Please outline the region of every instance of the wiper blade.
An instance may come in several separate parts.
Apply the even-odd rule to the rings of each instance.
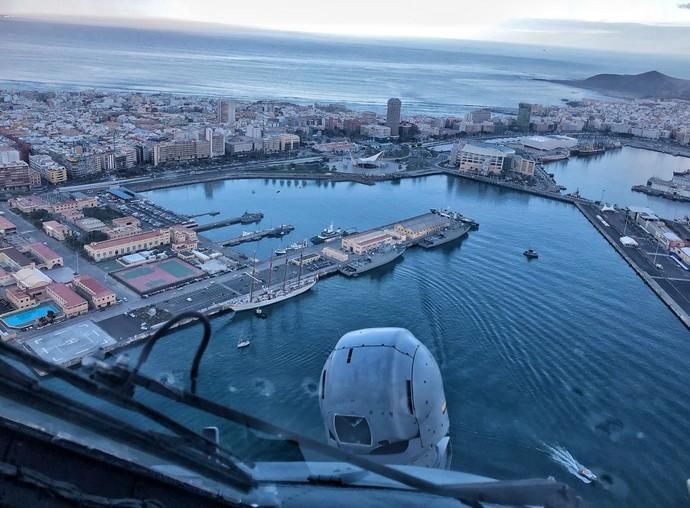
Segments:
[[[62,367],[51,363],[35,356],[28,352],[0,342],[0,351],[39,370],[53,375],[86,393],[107,401],[125,409],[142,415],[183,438],[198,451],[203,453],[203,459],[198,458],[181,448],[173,448],[181,462],[189,462],[190,469],[200,470],[209,470],[208,474],[218,481],[223,482],[243,491],[247,491],[257,485],[248,467],[232,456],[230,451],[209,440],[160,412],[126,395]],[[111,416],[41,386],[40,382],[16,369],[5,362],[0,361],[0,379],[16,383],[21,380],[25,389],[33,390],[33,393],[49,393],[55,400],[67,405],[71,404],[85,412],[98,413],[112,420]],[[127,424],[117,419],[110,431],[114,432],[117,424],[123,429]],[[141,429],[131,428],[141,434]],[[193,463],[188,461],[194,456]]]

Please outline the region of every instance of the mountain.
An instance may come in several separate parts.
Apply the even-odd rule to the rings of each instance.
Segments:
[[[670,98],[690,100],[690,80],[679,79],[668,76],[657,71],[652,71],[634,75],[612,74],[598,74],[583,80],[548,80],[553,82],[581,88],[590,89],[612,95],[635,98]]]

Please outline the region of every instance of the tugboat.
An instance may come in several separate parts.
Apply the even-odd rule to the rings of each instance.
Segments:
[[[245,338],[238,340],[237,348],[239,349],[247,347],[251,344],[251,341],[246,338]]]
[[[523,252],[523,255],[529,259],[536,259],[538,258],[538,254],[535,250],[530,248]]]

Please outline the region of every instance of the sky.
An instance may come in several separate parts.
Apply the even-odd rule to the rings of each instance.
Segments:
[[[647,52],[658,51],[683,54],[690,51],[690,20],[690,2],[685,0],[448,0],[349,0],[338,2],[331,0],[263,0],[259,2],[216,0],[0,0],[0,14],[48,17],[128,19],[143,22],[161,19],[178,22],[206,22],[266,29],[364,37],[409,37],[500,41]]]

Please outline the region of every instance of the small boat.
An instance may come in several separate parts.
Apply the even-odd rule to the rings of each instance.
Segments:
[[[266,319],[268,316],[263,310],[261,307],[257,307],[255,311],[255,315],[260,319]]]
[[[593,482],[597,480],[599,478],[592,471],[587,468],[583,466],[582,467],[578,469],[577,473],[581,480],[587,483]]]
[[[530,248],[530,249],[527,250],[523,252],[523,255],[529,259],[536,259],[538,258],[538,254],[535,250]]]
[[[247,347],[251,344],[251,341],[246,338],[242,339],[241,338],[238,342],[237,347],[239,349]]]
[[[287,249],[285,248],[279,248],[274,251],[275,255],[279,256],[286,255],[287,251]]]

